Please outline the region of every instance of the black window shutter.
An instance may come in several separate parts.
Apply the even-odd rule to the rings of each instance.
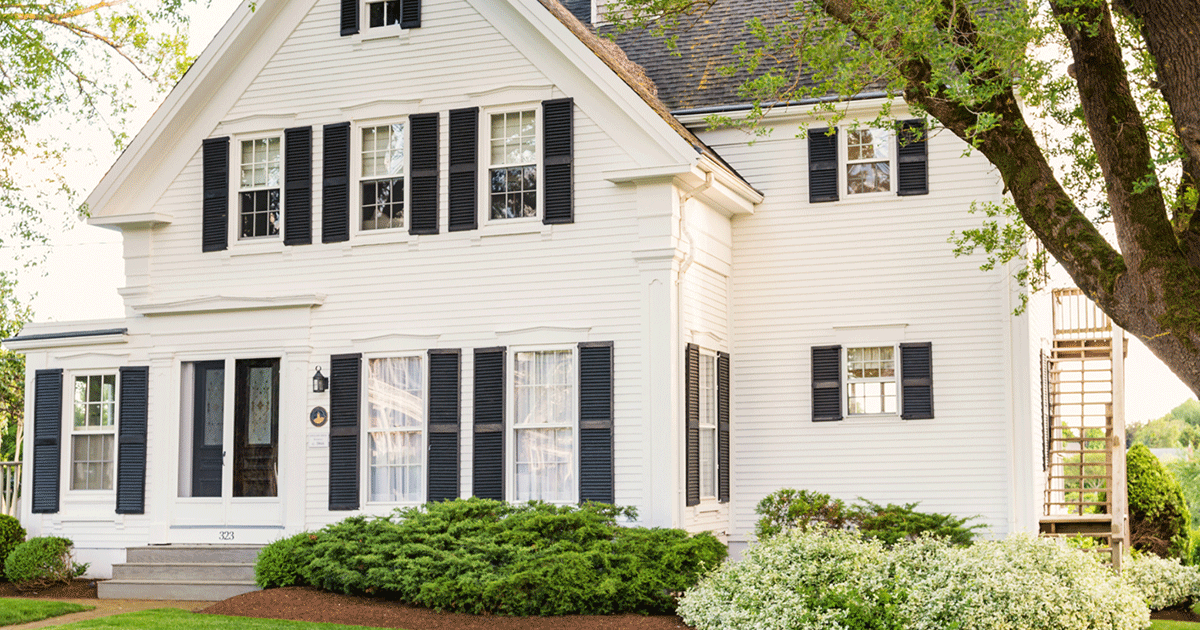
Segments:
[[[218,251],[226,249],[228,245],[228,219],[229,137],[204,139],[203,144],[203,207],[202,252]]]
[[[726,353],[717,353],[717,411],[718,433],[718,501],[727,504],[730,500],[730,355]]]
[[[401,28],[407,29],[412,28],[419,28],[421,25],[421,0],[402,0],[401,24]]]
[[[332,355],[330,362],[330,395],[329,424],[330,428],[329,503],[329,510],[354,510],[359,508],[359,437],[361,354]]]
[[[809,181],[810,203],[837,201],[839,199],[838,182],[838,133],[836,128],[831,131],[827,128],[809,129],[808,134]]]
[[[461,350],[448,350],[438,349],[429,351],[429,401],[428,478],[427,501],[453,500],[459,497],[460,370]]]
[[[505,347],[476,349],[474,356],[474,406],[473,494],[478,497],[499,500],[505,500],[504,481],[504,465]]]
[[[685,428],[686,490],[686,506],[692,506],[700,504],[699,421],[700,393],[699,380],[699,349],[697,345],[689,343],[686,347],[686,368],[685,381],[686,385],[685,408],[686,419]]]
[[[816,422],[842,420],[841,393],[841,346],[812,347],[812,420]]]
[[[901,418],[906,419],[933,419],[932,370],[931,343],[906,343],[900,345],[901,363],[900,368],[902,408]]]
[[[543,102],[543,155],[544,209],[543,222],[547,224],[573,223],[573,99],[565,98]]]
[[[284,205],[284,245],[306,245],[312,243],[312,130],[311,126],[287,129],[284,133],[285,160]]]
[[[34,409],[33,484],[31,503],[33,513],[57,513],[59,508],[60,445],[62,421],[62,396],[63,372],[60,368],[35,371]]]
[[[928,194],[927,139],[924,120],[917,119],[900,122],[898,127],[897,170],[897,194],[901,196]]]
[[[349,222],[350,218],[349,197],[350,153],[350,122],[324,125],[323,164],[322,229],[322,240],[325,243],[349,241]]]
[[[478,224],[477,172],[478,150],[478,108],[470,108],[449,111],[449,231],[456,231],[477,229]]]
[[[340,31],[341,36],[353,35],[359,33],[359,0],[341,0]]]
[[[120,399],[118,417],[118,440],[116,494],[116,514],[143,514],[145,510],[145,482],[146,470],[148,410],[148,380],[149,368],[145,366],[119,368]]]
[[[437,234],[439,230],[438,221],[439,153],[439,113],[410,115],[410,234]]]
[[[580,502],[614,503],[613,394],[613,344],[609,342],[590,342],[579,344],[580,414]]]

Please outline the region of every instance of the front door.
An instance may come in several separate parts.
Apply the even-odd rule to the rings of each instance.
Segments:
[[[180,437],[181,444],[179,497],[171,518],[171,542],[190,543],[262,543],[277,539],[282,531],[282,517],[278,483],[280,383],[280,358],[264,358],[192,362],[184,364],[185,390],[190,390],[192,401],[185,405]]]

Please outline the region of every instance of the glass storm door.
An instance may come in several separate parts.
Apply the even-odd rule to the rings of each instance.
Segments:
[[[234,426],[233,430],[232,497],[277,497],[278,429],[279,409],[279,359],[254,359],[236,361]]]
[[[192,497],[222,497],[224,445],[224,415],[225,369],[223,361],[195,362],[192,450]]]

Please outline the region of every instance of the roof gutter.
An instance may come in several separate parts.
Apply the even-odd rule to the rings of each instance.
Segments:
[[[829,102],[867,100],[887,97],[891,95],[887,92],[876,91],[859,93],[848,98],[836,95],[831,96],[815,97],[795,101],[777,102],[760,105],[767,108],[801,106],[805,106]],[[754,104],[737,104],[735,105],[722,105],[688,109],[675,110],[670,113],[675,116],[682,116],[728,112],[747,111],[754,108]]]

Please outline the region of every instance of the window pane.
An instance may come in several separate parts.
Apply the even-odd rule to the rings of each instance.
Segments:
[[[420,357],[373,359],[368,361],[368,441],[371,488],[371,500],[379,502],[420,501],[423,485],[423,436],[421,432],[425,422],[424,373]]]
[[[521,112],[511,112],[491,115],[491,162],[493,166],[533,164],[536,160],[537,151],[536,132],[536,110]]]
[[[569,350],[562,351],[518,352],[515,357],[514,386],[516,402],[516,424],[571,424],[574,418],[572,406],[573,390],[573,353]]]
[[[699,444],[700,456],[699,464],[700,468],[700,492],[702,497],[715,497],[716,492],[715,485],[716,455],[715,451],[716,443],[716,428],[701,428]]]
[[[876,192],[885,192],[890,190],[890,165],[884,161],[877,163],[847,164],[847,182],[848,192],[852,194]]]
[[[716,407],[714,382],[715,374],[715,356],[701,354],[699,362],[699,381],[700,385],[699,394],[700,400],[699,419],[701,426],[716,426]]]
[[[570,501],[573,494],[573,460],[574,446],[571,429],[521,429],[516,432],[517,447],[516,470],[517,500]]]

